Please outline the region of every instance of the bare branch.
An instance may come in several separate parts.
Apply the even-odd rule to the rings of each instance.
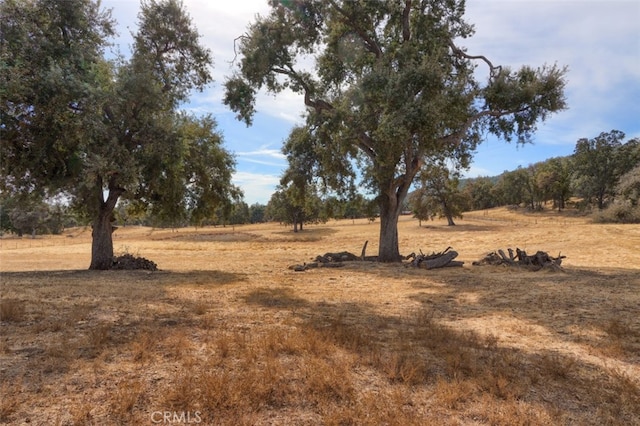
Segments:
[[[232,65],[234,64],[238,56],[237,47],[237,42],[240,40],[249,38],[250,37],[246,34],[243,34],[233,39],[235,40],[234,41],[233,44],[234,55],[233,59],[230,61],[228,62]]]
[[[313,100],[311,97],[312,92],[311,88],[307,82],[289,65],[287,65],[287,69],[280,67],[272,67],[272,71],[276,73],[286,75],[297,83],[303,88],[304,92],[304,99],[305,105],[314,108],[318,112],[325,110],[332,110],[335,108],[331,104],[326,101],[321,99]]]
[[[452,50],[455,54],[471,60],[481,60],[485,62],[489,66],[490,72],[490,77],[492,78],[499,74],[502,69],[502,66],[494,66],[490,60],[483,55],[470,55],[465,52],[454,44],[453,41],[449,41],[449,45]]]

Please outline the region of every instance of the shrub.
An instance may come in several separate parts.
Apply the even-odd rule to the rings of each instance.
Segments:
[[[632,206],[626,203],[624,204],[613,204],[607,208],[594,214],[593,221],[597,223],[640,223],[640,206]]]

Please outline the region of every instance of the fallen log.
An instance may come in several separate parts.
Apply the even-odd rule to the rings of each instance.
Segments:
[[[357,261],[376,261],[378,256],[366,256],[366,249],[369,241],[365,241],[360,256],[354,254],[346,251],[336,252],[328,252],[323,255],[317,256],[312,263],[308,263],[290,265],[288,269],[298,272],[306,271],[313,268],[328,267],[340,267],[345,264],[342,262]],[[460,267],[464,265],[464,262],[454,260],[458,255],[457,251],[453,251],[451,247],[447,247],[444,251],[437,253],[433,253],[426,255],[421,252],[418,256],[414,252],[403,258],[406,260],[412,259],[409,265],[425,269],[432,269],[446,267]]]
[[[463,266],[464,262],[454,260],[459,254],[450,247],[447,247],[444,251],[437,253],[433,253],[426,255],[421,252],[417,256],[414,252],[405,259],[414,258],[410,263],[411,266],[427,269],[427,270],[445,267],[456,267]]]

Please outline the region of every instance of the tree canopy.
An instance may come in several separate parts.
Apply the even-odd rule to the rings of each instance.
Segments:
[[[449,226],[455,226],[454,218],[462,218],[462,212],[465,208],[466,200],[459,188],[460,176],[459,170],[450,170],[444,163],[431,163],[419,173],[419,179],[420,185],[413,194],[412,199],[412,208],[415,217],[421,220],[432,219],[436,216],[442,218],[446,218]]]
[[[3,190],[11,192],[40,192],[47,196],[61,194],[93,221],[92,269],[109,269],[113,258],[112,224],[114,208],[120,199],[126,199],[139,209],[147,209],[170,222],[189,218],[196,222],[208,216],[222,203],[228,203],[240,193],[230,182],[235,160],[222,146],[222,138],[212,117],[194,117],[178,110],[193,90],[202,90],[211,80],[211,52],[199,44],[199,35],[180,0],[142,0],[131,57],[108,60],[104,53],[115,27],[109,11],[100,8],[100,2],[87,0],[6,0],[0,4],[2,23],[0,69],[2,82],[0,113],[1,148],[0,181]]]
[[[576,177],[577,194],[589,200],[595,200],[599,209],[603,209],[608,199],[613,199],[616,194],[616,185],[621,176],[628,172],[640,162],[640,140],[632,139],[623,144],[625,133],[618,130],[612,130],[608,132],[603,132],[595,138],[582,138],[577,141],[574,153],[574,173]]]
[[[521,143],[529,142],[537,124],[551,113],[565,109],[564,89],[566,69],[555,65],[536,68],[524,66],[517,70],[493,64],[486,56],[468,53],[459,43],[474,34],[473,26],[464,20],[465,2],[449,0],[396,1],[305,0],[289,1],[270,0],[271,10],[267,16],[258,16],[245,33],[238,38],[236,72],[226,82],[225,103],[250,126],[255,110],[255,95],[261,90],[277,94],[287,89],[300,94],[307,108],[306,125],[320,160],[319,173],[334,185],[356,176],[355,168],[359,169],[365,185],[377,196],[381,218],[379,258],[382,262],[399,260],[397,221],[405,198],[417,174],[430,156],[445,156],[465,167],[485,131]],[[475,73],[478,65],[486,67],[488,78],[480,82]],[[304,63],[311,63],[314,68],[303,68]]]

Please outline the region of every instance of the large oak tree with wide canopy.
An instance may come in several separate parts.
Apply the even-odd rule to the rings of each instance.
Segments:
[[[113,259],[113,212],[119,200],[126,200],[133,206],[174,223],[188,216],[193,221],[212,216],[218,207],[240,194],[230,182],[235,160],[224,148],[214,118],[189,115],[179,110],[193,90],[202,90],[211,80],[211,53],[199,42],[199,36],[180,0],[142,0],[131,57],[109,59],[104,53],[115,28],[109,11],[101,9],[99,0],[4,0],[0,5],[1,24],[0,85],[0,189],[12,193],[37,193],[44,197],[62,196],[92,221],[92,249],[90,269],[110,269]]]
[[[328,183],[337,186],[360,171],[359,175],[376,195],[380,208],[379,261],[399,261],[397,222],[403,202],[416,176],[428,158],[447,158],[463,167],[468,166],[471,155],[486,132],[521,143],[529,142],[537,124],[550,114],[565,108],[564,90],[566,69],[558,66],[522,67],[516,71],[494,64],[485,56],[468,51],[460,44],[474,33],[473,26],[464,21],[465,2],[453,0],[269,0],[271,10],[267,16],[259,16],[236,41],[236,71],[226,82],[225,103],[250,126],[255,110],[256,96],[260,90],[276,94],[288,89],[300,94],[306,106],[306,130],[313,141],[319,172]],[[479,78],[478,73],[483,67],[486,78]]]

